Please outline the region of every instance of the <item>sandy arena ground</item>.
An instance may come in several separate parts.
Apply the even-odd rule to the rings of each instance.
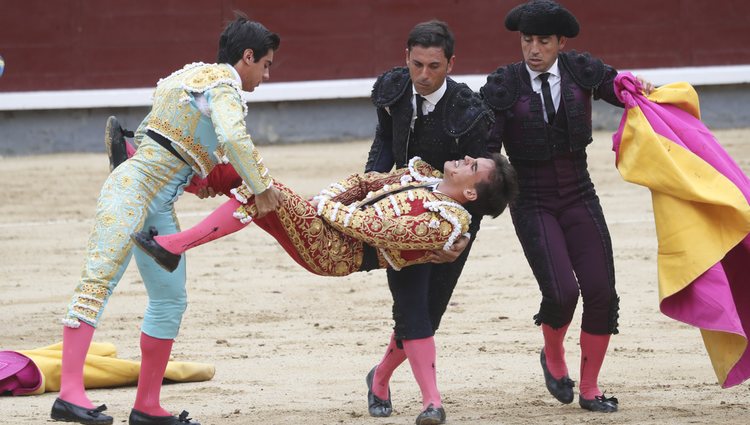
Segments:
[[[619,293],[621,297],[620,334],[613,338],[600,380],[601,388],[621,400],[618,414],[596,414],[581,410],[577,404],[560,405],[545,390],[539,360],[541,333],[532,320],[539,303],[538,289],[515,236],[508,214],[485,222],[437,336],[439,384],[450,424],[750,424],[750,384],[723,390],[718,385],[698,330],[667,318],[658,311],[655,255],[656,245],[649,191],[623,181],[614,167],[610,133],[601,132],[590,149],[591,172],[603,204],[613,238]],[[406,363],[395,374],[391,385],[395,410],[392,418],[371,418],[367,413],[365,375],[381,357],[391,329],[390,298],[383,270],[340,278],[322,278],[307,273],[288,258],[269,236],[254,227],[190,252],[188,266],[190,304],[172,355],[175,359],[215,363],[217,375],[209,382],[169,385],[162,390],[162,404],[176,412],[185,409],[205,424],[411,424],[421,408],[419,390]],[[108,171],[104,154],[71,154],[47,156],[0,158],[0,181],[6,182],[0,196],[0,319],[0,349],[32,349],[61,340],[60,319],[77,280],[100,186]],[[330,182],[362,168],[368,150],[368,142],[295,146],[261,146],[261,150],[275,178],[309,196]],[[138,330],[147,297],[133,262],[109,303],[95,340],[115,342],[121,358],[139,359]],[[23,398],[0,397],[0,424],[38,424],[47,422],[55,393]],[[136,390],[132,387],[89,391],[94,403],[106,403],[117,424],[126,423]],[[716,135],[747,173],[750,169],[750,130],[716,131]],[[191,225],[219,203],[218,199],[200,201],[187,193],[176,205],[183,227]],[[578,380],[580,306],[566,343],[572,379]]]

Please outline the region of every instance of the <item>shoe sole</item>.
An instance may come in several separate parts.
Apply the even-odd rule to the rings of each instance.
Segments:
[[[123,130],[116,117],[111,116],[106,120],[104,139],[105,149],[107,153],[109,162],[110,173],[121,164],[115,164],[115,150],[124,150],[124,152],[117,152],[118,155],[122,156],[124,155],[127,160],[127,150],[125,146],[126,142],[124,138]]]
[[[51,414],[51,419],[55,421],[63,422],[67,422],[78,423],[84,425],[112,425],[115,420],[102,422],[100,421],[83,421],[75,419],[71,419],[53,414]]]
[[[135,233],[132,233],[130,236],[131,241],[143,252],[147,254],[151,258],[161,267],[165,270],[171,273],[179,266],[179,261],[176,267],[173,268],[169,265],[167,265],[162,262],[156,257],[139,242],[135,237]]]
[[[114,170],[114,162],[112,148],[112,141],[115,136],[113,133],[114,126],[117,122],[114,117],[110,116],[106,121],[104,142],[109,161],[110,173]]]

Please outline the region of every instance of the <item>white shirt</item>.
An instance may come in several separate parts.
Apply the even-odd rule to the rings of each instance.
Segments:
[[[422,114],[425,116],[432,112],[447,90],[447,78],[439,89],[427,95],[423,96],[424,100],[422,103]],[[412,94],[411,103],[414,111],[412,116],[411,127],[413,128],[417,115],[416,106],[416,97],[418,94],[412,85]]]
[[[561,91],[560,87],[561,79],[557,59],[547,72],[549,73],[548,81],[555,111],[558,110],[560,103],[560,95]],[[542,95],[542,80],[538,77],[542,72],[533,71],[526,65],[525,65],[530,77],[532,89],[535,93],[539,93],[542,98],[542,103],[544,107],[544,99]],[[547,116],[543,113],[545,121],[547,121]]]

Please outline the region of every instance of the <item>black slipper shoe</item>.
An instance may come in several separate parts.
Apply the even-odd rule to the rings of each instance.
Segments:
[[[548,370],[546,362],[546,358],[544,348],[541,349],[540,360],[544,375],[546,387],[551,394],[560,402],[566,404],[570,404],[574,399],[573,387],[575,386],[574,381],[570,379],[567,374],[559,379],[555,379]]]
[[[389,388],[389,395],[387,400],[383,400],[376,396],[372,391],[372,383],[377,365],[371,369],[366,378],[366,381],[368,389],[368,410],[370,415],[374,417],[389,417],[392,413],[392,405]]]
[[[93,409],[89,409],[70,403],[59,398],[57,398],[54,403],[51,412],[51,418],[56,421],[73,422],[88,425],[109,425],[113,423],[113,417],[100,413],[107,409],[105,404]]]

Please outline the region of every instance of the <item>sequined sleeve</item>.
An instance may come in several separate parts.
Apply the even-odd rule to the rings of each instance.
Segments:
[[[405,168],[395,172],[387,173],[370,172],[362,174],[353,174],[345,179],[330,185],[321,191],[319,197],[329,198],[335,202],[339,202],[346,205],[365,199],[369,193],[382,189],[384,186],[398,184],[408,172]]]
[[[260,194],[272,185],[273,181],[246,128],[243,102],[239,93],[233,88],[227,85],[219,85],[204,92],[210,106],[211,116],[219,143],[228,159],[251,191],[255,194]]]
[[[463,214],[455,215],[453,211],[446,213],[445,209],[425,210],[421,213],[409,215],[409,211],[393,211],[397,208],[402,209],[420,208],[424,200],[418,197],[413,202],[404,202],[404,199],[388,200],[385,207],[380,202],[363,210],[352,206],[347,206],[328,200],[323,200],[320,216],[333,227],[343,233],[377,248],[405,250],[437,250],[450,246],[456,238],[466,232],[470,218]],[[401,198],[410,196],[405,192],[394,196]]]

